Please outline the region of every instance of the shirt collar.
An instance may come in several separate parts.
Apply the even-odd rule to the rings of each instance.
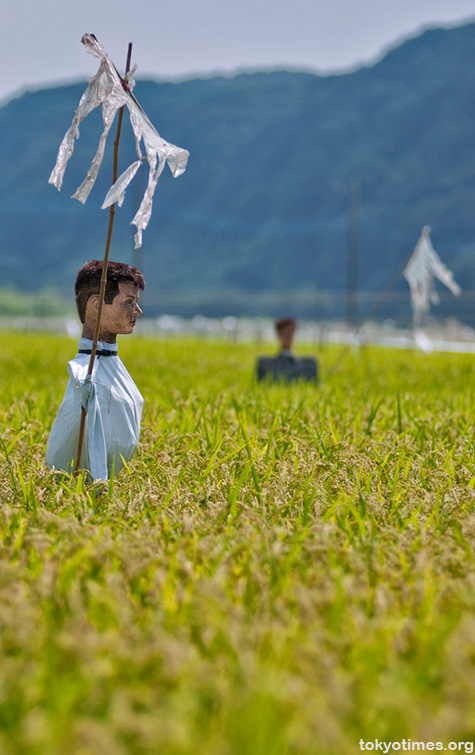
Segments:
[[[117,342],[113,344],[99,341],[98,340],[97,349],[101,351],[109,351],[115,354],[119,353],[118,352],[118,347]],[[88,350],[92,349],[92,340],[82,337],[80,337],[78,344],[78,349],[83,350]]]

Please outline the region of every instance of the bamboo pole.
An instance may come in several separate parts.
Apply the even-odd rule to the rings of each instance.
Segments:
[[[99,301],[90,359],[86,379],[86,383],[91,381],[97,347],[99,336],[102,311],[104,300],[107,281],[107,270],[115,213],[115,203],[110,206],[108,229],[100,284]],[[116,135],[114,143],[113,162],[113,176],[112,185],[116,182],[118,174],[118,151],[121,133],[124,107],[123,105],[119,111]],[[81,416],[78,445],[75,469],[75,475],[79,472],[84,436],[86,413],[86,409],[81,406]],[[132,43],[129,43],[128,48],[126,67],[126,74],[130,71],[130,67],[132,50]],[[128,90],[126,82],[122,78],[122,84],[124,88]]]

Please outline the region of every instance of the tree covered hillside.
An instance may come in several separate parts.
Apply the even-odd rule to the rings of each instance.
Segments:
[[[430,30],[392,50],[378,63],[350,74],[327,76],[290,72],[257,73],[171,83],[138,80],[134,93],[164,138],[191,151],[187,172],[175,181],[166,171],[159,181],[151,222],[144,235],[143,264],[151,300],[164,290],[224,292],[228,291],[259,292],[288,289],[342,290],[346,285],[348,186],[359,185],[359,277],[362,290],[379,290],[413,248],[423,225],[431,225],[434,246],[466,290],[475,288],[475,23],[456,28]],[[71,289],[76,269],[84,260],[103,255],[108,213],[99,209],[111,181],[112,135],[97,185],[84,207],[69,198],[84,177],[102,130],[99,112],[85,120],[60,195],[47,183],[59,146],[86,84],[82,83],[25,93],[0,108],[0,182],[1,246],[6,282],[29,291],[47,285]],[[145,182],[145,168],[128,191],[123,208],[117,212],[111,257],[136,262],[132,249],[133,229],[129,226]],[[120,155],[121,169],[134,158],[131,131],[125,120]]]

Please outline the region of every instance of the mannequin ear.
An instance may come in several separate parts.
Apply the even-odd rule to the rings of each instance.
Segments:
[[[99,295],[97,294],[92,294],[89,298],[87,302],[87,311],[95,313],[97,313],[99,304]]]

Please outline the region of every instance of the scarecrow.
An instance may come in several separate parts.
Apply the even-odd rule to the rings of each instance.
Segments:
[[[447,268],[433,248],[430,237],[431,228],[425,225],[419,239],[404,269],[403,274],[409,285],[413,315],[413,328],[419,327],[423,320],[423,316],[429,312],[431,303],[437,304],[441,301],[435,287],[435,278],[442,282],[455,296],[460,296],[461,288],[454,279],[452,271]]]
[[[163,168],[168,164],[173,176],[177,177],[185,171],[189,152],[162,139],[132,93],[134,69],[130,71],[131,44],[128,51],[126,75],[122,78],[105,50],[93,34],[85,34],[82,41],[88,52],[100,59],[100,66],[83,95],[71,124],[59,148],[57,160],[49,180],[60,191],[65,170],[74,148],[74,141],[79,135],[79,123],[101,103],[104,126],[96,153],[85,178],[73,197],[85,203],[97,177],[104,154],[106,140],[117,111],[119,115],[114,146],[113,181],[102,206],[109,207],[109,223],[104,259],[88,261],[78,272],[75,285],[76,303],[82,327],[77,356],[68,363],[69,380],[64,397],[51,431],[46,452],[46,462],[49,468],[69,472],[87,470],[94,480],[106,482],[130,460],[138,443],[143,400],[131,377],[118,356],[117,335],[131,333],[142,311],[138,303],[140,293],[145,287],[143,276],[137,269],[123,263],[108,262],[116,202],[121,207],[128,186],[143,163],[147,161],[149,168],[148,183],[141,203],[132,223],[136,226],[135,247],[141,247],[143,233],[150,219],[155,188]],[[128,108],[138,158],[117,178],[118,152],[124,105]]]

